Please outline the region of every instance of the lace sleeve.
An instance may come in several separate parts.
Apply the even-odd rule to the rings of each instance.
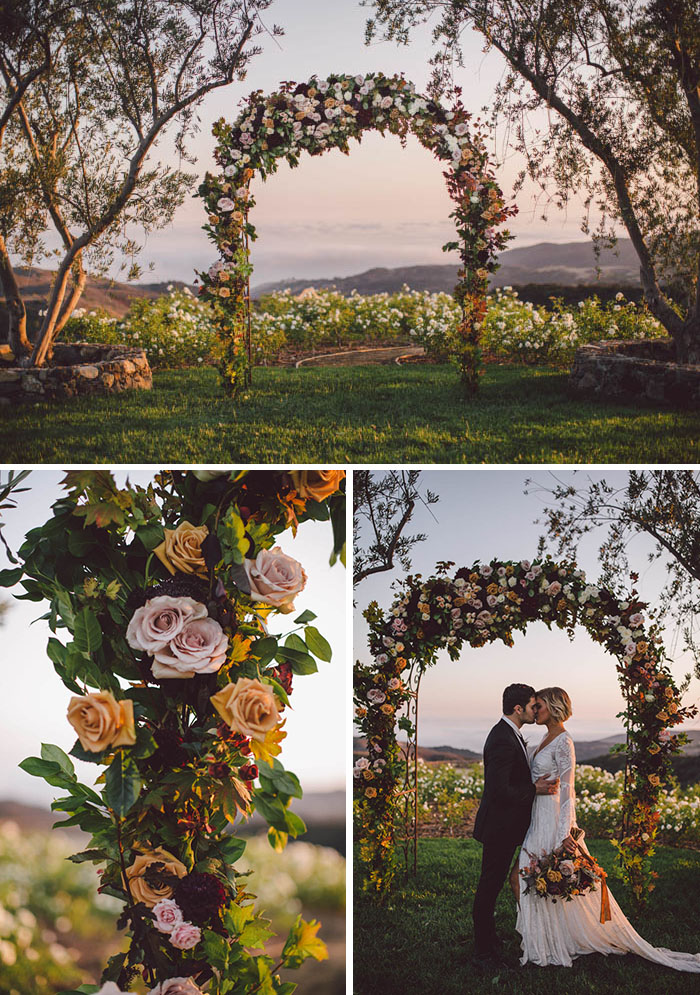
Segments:
[[[573,742],[568,735],[561,735],[555,745],[555,757],[557,774],[560,779],[560,804],[557,831],[557,847],[568,836],[572,827],[576,825],[575,798],[575,754]]]

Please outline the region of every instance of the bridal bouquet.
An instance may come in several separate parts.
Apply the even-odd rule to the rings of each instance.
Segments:
[[[532,892],[541,897],[551,899],[554,904],[558,900],[571,901],[577,896],[597,890],[596,885],[600,882],[601,892],[601,914],[600,921],[604,922],[610,919],[609,903],[606,880],[607,874],[591,855],[578,847],[576,853],[572,855],[562,845],[548,854],[542,853],[539,857],[528,852],[530,859],[529,864],[522,868],[519,873],[525,882],[525,894]],[[571,831],[572,837],[578,841],[583,837],[583,831],[575,826]]]

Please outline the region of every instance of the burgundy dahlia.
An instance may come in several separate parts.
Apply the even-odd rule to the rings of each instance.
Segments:
[[[249,763],[239,768],[239,774],[242,779],[246,781],[252,781],[256,779],[259,773],[258,768],[255,764]]]
[[[292,681],[293,671],[291,665],[287,663],[281,663],[271,671],[271,675],[284,689],[287,694],[292,694]]]
[[[218,914],[220,908],[225,904],[227,897],[226,890],[220,881],[212,875],[204,872],[193,872],[179,880],[174,892],[174,899],[186,918],[190,921],[201,925],[207,923]]]

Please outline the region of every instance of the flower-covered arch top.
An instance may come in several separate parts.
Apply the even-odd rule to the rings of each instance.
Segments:
[[[213,128],[218,144],[215,155],[222,172],[218,177],[207,174],[199,192],[205,201],[210,219],[206,229],[222,255],[202,277],[203,295],[223,306],[221,368],[225,379],[234,389],[249,378],[250,351],[248,322],[250,265],[248,257],[249,241],[257,236],[248,214],[255,203],[249,187],[256,174],[264,179],[276,171],[282,158],[295,167],[303,151],[316,156],[333,147],[348,152],[350,138],[360,139],[363,132],[372,129],[404,137],[410,132],[444,164],[448,191],[455,205],[452,213],[459,238],[443,247],[460,253],[462,265],[455,293],[463,314],[455,350],[465,384],[475,386],[479,357],[478,340],[484,313],[488,274],[496,268],[496,256],[509,240],[508,232],[497,228],[515,209],[505,206],[503,196],[489,164],[482,127],[464,108],[457,90],[454,105],[448,108],[416,92],[414,85],[402,77],[373,73],[366,75],[334,74],[323,80],[315,76],[305,83],[286,82],[275,93],[252,92],[233,124],[220,119]]]
[[[645,628],[644,607],[634,592],[621,600],[606,588],[587,583],[584,573],[573,564],[545,561],[491,561],[449,573],[452,563],[438,564],[438,573],[424,581],[420,575],[407,577],[388,614],[373,602],[364,613],[369,625],[370,664],[357,663],[355,674],[356,721],[366,739],[368,755],[356,762],[355,781],[359,810],[361,857],[366,886],[382,891],[389,887],[395,871],[395,810],[405,793],[405,760],[398,747],[396,737],[397,712],[416,699],[418,679],[444,649],[456,661],[463,645],[479,647],[496,640],[513,645],[513,631],[524,631],[533,619],[573,632],[578,624],[618,660],[617,673],[626,702],[627,756],[630,771],[623,800],[624,838],[618,843],[623,866],[639,900],[650,884],[644,859],[652,853],[658,818],[656,800],[670,769],[670,756],[678,750],[679,737],[670,736],[666,730],[694,715],[696,709],[682,707],[679,692],[664,661],[664,651],[656,624]],[[398,724],[411,738],[413,724],[405,715]]]

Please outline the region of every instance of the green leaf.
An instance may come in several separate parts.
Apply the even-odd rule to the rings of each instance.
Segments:
[[[138,770],[134,762],[130,759],[124,757],[123,751],[119,750],[106,772],[104,794],[105,802],[118,816],[123,817],[131,808],[137,799],[141,789],[141,782]]]
[[[103,983],[107,981],[117,981],[122,970],[127,956],[126,951],[115,955],[109,958],[107,965],[102,974],[101,980]]]
[[[229,957],[229,945],[225,938],[218,934],[210,930],[205,930],[202,943],[205,956],[207,960],[213,967],[217,968],[221,971],[225,971],[228,965]]]
[[[318,617],[313,611],[307,609],[300,614],[294,621],[295,624],[304,624],[312,621]]]
[[[231,836],[227,836],[218,843],[218,849],[225,863],[232,864],[236,862],[243,854],[246,848],[246,840]]]
[[[56,597],[58,613],[66,626],[72,632],[74,628],[75,617],[70,596],[65,590],[59,590]]]
[[[41,758],[46,761],[57,763],[66,774],[71,778],[75,778],[75,771],[74,766],[68,755],[62,749],[57,746],[49,744],[42,744],[41,749]]]
[[[136,536],[148,552],[152,551],[163,542],[164,537],[164,533],[162,525],[153,523],[136,528]]]
[[[253,905],[244,905],[230,904],[223,915],[225,925],[231,934],[237,936],[241,933],[245,926],[255,915],[255,910]]]
[[[305,642],[310,652],[319,659],[327,662],[331,660],[332,656],[332,650],[330,645],[326,639],[320,633],[316,627],[312,626],[307,626],[304,631]]]
[[[268,824],[282,832],[286,832],[288,828],[286,817],[287,813],[280,799],[266,795],[261,791],[257,791],[253,798],[255,808]]]
[[[270,929],[270,924],[268,920],[258,918],[247,924],[240,935],[239,942],[246,947],[255,948],[262,947],[271,936],[275,935],[274,931]]]
[[[94,752],[85,750],[79,740],[77,740],[70,751],[70,755],[82,761],[92,763],[102,763],[104,758],[109,752],[109,750]]]
[[[74,863],[90,862],[100,862],[108,859],[108,855],[105,851],[97,849],[89,849],[69,856],[68,860]]]
[[[0,587],[4,587],[8,588],[13,586],[18,583],[22,576],[24,571],[23,566],[15,569],[7,569],[0,571]]]
[[[90,531],[72,531],[68,537],[68,550],[76,558],[81,559],[96,548],[99,544],[94,534]]]
[[[295,813],[289,810],[285,810],[287,829],[290,835],[295,838],[299,835],[305,833],[307,829],[305,822]]]
[[[35,757],[28,757],[19,764],[20,768],[30,775],[40,777],[53,786],[65,788],[70,790],[75,781],[75,776],[69,777],[63,770],[59,764],[54,761],[49,761]]]
[[[90,655],[102,646],[102,633],[100,625],[94,612],[86,606],[75,615],[74,644],[78,651]]]
[[[265,637],[253,643],[251,647],[251,655],[255,656],[260,662],[260,666],[264,667],[276,657],[278,648],[277,639],[273,637]]]
[[[287,648],[300,652],[307,655],[308,651],[306,644],[297,633],[292,633],[285,639],[284,646]]]
[[[308,653],[304,653],[285,647],[278,647],[276,655],[278,659],[286,661],[291,664],[293,672],[298,675],[307,675],[317,672],[318,667],[315,661]]]
[[[272,765],[267,764],[259,766],[260,777],[270,782],[276,792],[290,796],[300,798],[304,795],[299,780],[292,772],[285,770],[281,763],[275,757]]]

